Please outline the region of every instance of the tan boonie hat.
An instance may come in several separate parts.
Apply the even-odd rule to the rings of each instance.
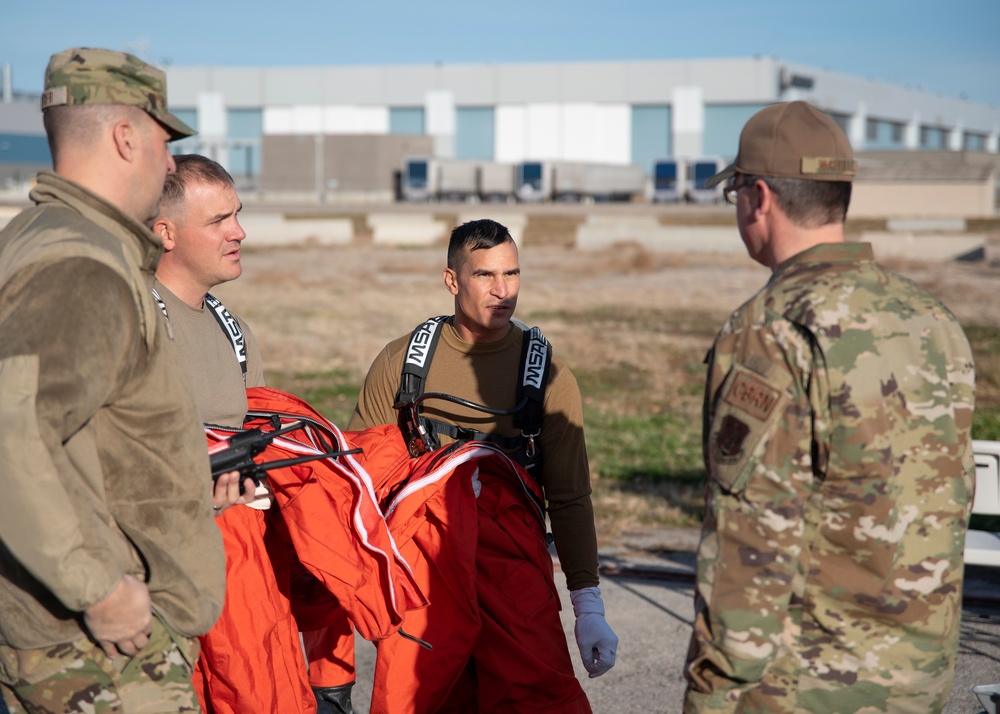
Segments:
[[[851,181],[857,172],[857,165],[848,137],[830,117],[807,102],[796,101],[771,105],[755,114],[746,124],[741,133],[738,152],[735,162],[705,182],[710,187],[724,181],[738,172],[762,177],[789,178],[822,181]]]
[[[45,86],[41,101],[42,110],[57,106],[94,104],[135,106],[143,109],[164,126],[174,140],[193,135],[195,131],[167,111],[166,76],[164,72],[129,54],[98,48],[72,48],[51,56],[45,75]]]

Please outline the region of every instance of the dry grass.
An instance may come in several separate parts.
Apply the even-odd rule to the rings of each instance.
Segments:
[[[743,256],[661,255],[631,244],[590,252],[567,248],[557,240],[548,245],[527,244],[521,255],[523,275],[518,311],[520,319],[540,326],[580,381],[587,418],[587,436],[594,467],[595,504],[602,541],[658,524],[689,525],[697,523],[701,511],[700,416],[705,354],[723,318],[765,283],[769,273]],[[453,304],[441,281],[445,247],[394,249],[363,245],[331,248],[308,247],[250,251],[244,257],[244,277],[213,291],[250,323],[261,347],[271,384],[320,400],[334,421],[347,418],[363,375],[380,348],[430,315],[451,313]],[[1000,266],[983,263],[928,264],[899,261],[893,266],[937,293],[964,323],[987,327],[981,338],[981,401],[1000,409],[1000,345],[994,340],[1000,324]]]

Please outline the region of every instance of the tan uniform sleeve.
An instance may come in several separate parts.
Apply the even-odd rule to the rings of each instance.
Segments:
[[[107,510],[102,481],[80,471],[77,465],[86,460],[94,470],[99,467],[86,444],[75,438],[95,412],[110,401],[139,355],[138,319],[129,287],[110,268],[89,259],[67,259],[35,271],[28,269],[8,282],[0,296],[0,472],[4,475],[4,492],[0,500],[0,539],[18,562],[72,611],[80,611],[107,595],[128,565],[121,552],[124,540]],[[72,454],[71,444],[83,451]]]
[[[381,351],[372,364],[362,386],[354,412],[347,428],[352,431],[356,431],[375,426],[397,423],[397,412],[392,408],[399,386],[400,372],[402,365],[402,356],[397,360],[393,358],[391,347],[395,343],[391,343]]]
[[[596,529],[592,502],[589,463],[586,449],[581,399],[577,382],[571,371],[555,359],[552,365],[552,375],[546,389],[544,422],[540,437],[543,462],[542,477],[554,541],[568,589],[573,590],[599,585]]]

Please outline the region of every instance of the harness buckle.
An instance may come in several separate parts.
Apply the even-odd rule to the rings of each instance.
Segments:
[[[526,456],[530,459],[534,459],[538,452],[537,445],[535,439],[540,433],[540,428],[533,433],[528,433],[522,430],[521,436],[526,439],[525,450]]]

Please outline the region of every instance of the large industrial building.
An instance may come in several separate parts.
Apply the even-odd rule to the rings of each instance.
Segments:
[[[601,62],[299,67],[171,67],[167,70],[171,109],[200,133],[179,145],[177,150],[202,152],[224,163],[243,185],[269,191],[318,191],[328,200],[339,193],[391,195],[402,158],[413,155],[510,163],[550,160],[639,165],[650,174],[655,160],[667,157],[733,157],[742,125],[760,108],[777,101],[805,99],[828,113],[844,128],[857,151],[904,156],[912,152],[955,152],[976,157],[976,180],[996,181],[995,156],[1000,148],[1000,108],[765,57],[752,58]],[[5,94],[0,109],[0,169],[48,162],[39,114]]]

